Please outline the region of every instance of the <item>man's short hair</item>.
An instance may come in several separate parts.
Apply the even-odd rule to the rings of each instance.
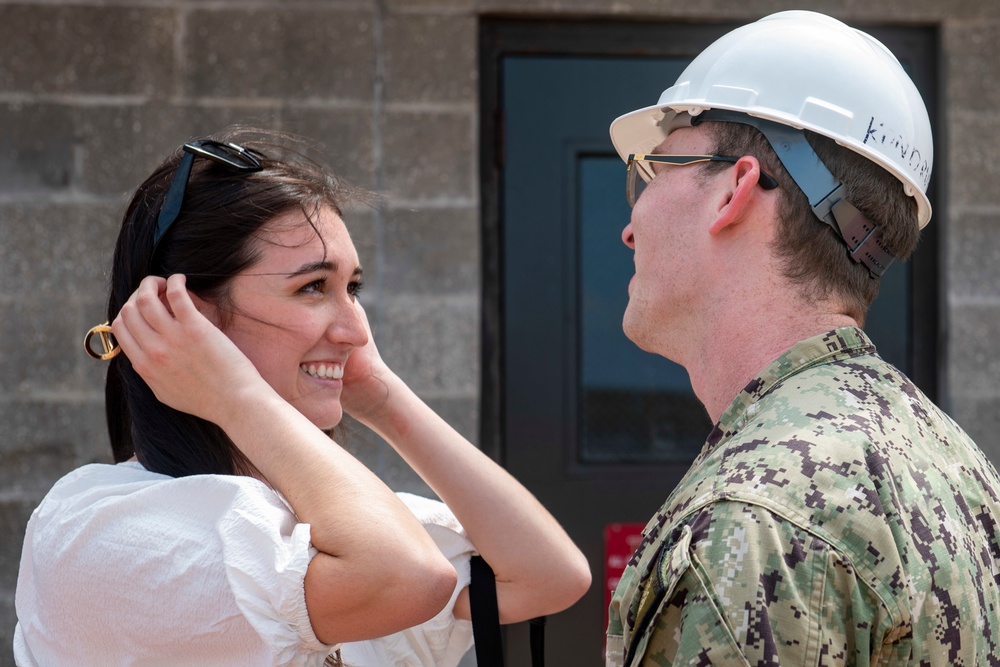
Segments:
[[[852,260],[845,244],[836,231],[813,214],[807,198],[785,169],[763,134],[753,126],[729,122],[707,122],[702,126],[708,128],[716,143],[715,154],[738,156],[750,155],[757,158],[763,170],[775,177],[780,187],[779,213],[780,218],[774,251],[782,261],[785,277],[801,287],[806,297],[818,300],[834,297],[841,301],[849,315],[862,325],[878,291],[879,279],[871,275],[867,267]],[[845,184],[849,201],[881,230],[883,246],[898,260],[905,260],[915,249],[919,236],[916,200],[904,193],[902,184],[895,176],[865,157],[811,131],[805,131],[808,142],[833,175]]]

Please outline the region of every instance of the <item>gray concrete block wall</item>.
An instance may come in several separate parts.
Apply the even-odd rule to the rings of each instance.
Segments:
[[[944,249],[942,273],[945,289],[946,336],[943,361],[946,372],[946,407],[952,416],[969,431],[996,464],[1000,461],[1000,365],[996,361],[996,343],[1000,322],[1000,191],[996,186],[1000,171],[1000,115],[997,111],[1000,94],[990,81],[1000,62],[995,46],[1000,35],[1000,13],[993,4],[982,9],[987,16],[977,17],[964,4],[961,18],[944,22],[942,32],[942,78],[944,82],[942,107],[945,111],[944,151],[947,162],[946,208],[938,213],[936,224],[942,224]]]
[[[365,298],[388,361],[467,436],[476,438],[478,370],[478,247],[476,193],[475,18],[470,14],[396,14],[372,2],[167,2],[48,2],[0,3],[0,307],[0,418],[4,435],[0,456],[0,665],[13,665],[10,649],[14,622],[13,594],[25,524],[31,510],[57,478],[85,462],[110,460],[103,414],[103,366],[82,354],[82,333],[103,319],[107,264],[127,195],[168,152],[187,139],[239,122],[276,127],[318,140],[324,159],[351,182],[389,195],[381,210],[349,210],[347,217],[365,266],[369,287]],[[396,489],[428,491],[389,448],[348,421],[338,436]],[[430,253],[413,245],[437,234],[447,240]],[[391,260],[394,268],[381,286],[382,265]]]
[[[186,139],[240,121],[286,129],[319,140],[329,163],[349,180],[388,195],[382,209],[350,211],[348,216],[368,277],[367,304],[386,359],[435,407],[475,441],[479,395],[479,260],[477,26],[480,15],[703,20],[745,20],[803,4],[779,0],[710,0],[695,4],[674,0],[220,0],[206,4],[187,0],[0,0],[0,425],[0,667],[13,665],[9,647],[14,623],[13,593],[25,521],[52,481],[83,462],[109,459],[102,412],[103,368],[80,351],[83,331],[103,318],[105,270],[126,195],[165,154]],[[939,206],[932,224],[940,226],[943,286],[942,305],[944,404],[996,462],[1000,460],[1000,373],[992,344],[1000,323],[1000,197],[996,185],[1000,161],[998,96],[990,75],[999,70],[1000,4],[975,0],[828,0],[808,4],[849,21],[937,25],[940,29],[941,130],[937,138]],[[394,487],[426,490],[391,450],[348,421],[339,437]]]

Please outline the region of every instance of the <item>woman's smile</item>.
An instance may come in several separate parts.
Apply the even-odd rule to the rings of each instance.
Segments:
[[[344,372],[344,364],[339,362],[321,362],[317,363],[311,362],[301,364],[300,369],[312,378],[329,381],[330,380],[342,380]]]

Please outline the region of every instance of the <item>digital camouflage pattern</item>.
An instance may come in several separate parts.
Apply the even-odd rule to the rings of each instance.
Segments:
[[[772,666],[829,665],[1000,666],[1000,477],[974,443],[900,372],[880,358],[863,331],[845,327],[798,344],[766,368],[728,407],[690,470],[649,525],[611,601],[607,665],[709,665]]]

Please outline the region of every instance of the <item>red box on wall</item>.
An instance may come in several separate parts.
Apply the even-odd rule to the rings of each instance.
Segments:
[[[604,531],[605,555],[605,565],[604,588],[605,592],[604,615],[604,629],[608,627],[608,610],[612,595],[620,580],[622,574],[629,561],[639,544],[642,538],[643,523],[612,523],[606,525]]]

